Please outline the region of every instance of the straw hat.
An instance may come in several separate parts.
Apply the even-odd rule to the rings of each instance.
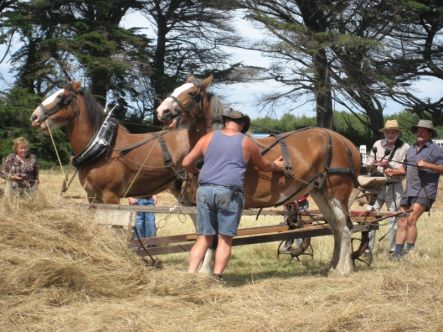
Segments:
[[[385,127],[379,130],[379,131],[384,133],[387,130],[395,130],[399,132],[400,132],[400,129],[397,120],[387,120],[385,124]]]
[[[418,127],[427,129],[431,131],[432,133],[432,138],[433,138],[437,137],[437,133],[435,129],[431,120],[427,120],[422,119],[417,123],[419,124],[411,126],[411,130],[414,134],[415,133]]]
[[[248,130],[250,126],[250,120],[249,116],[246,115],[239,111],[234,110],[230,107],[227,114],[222,116],[223,120],[223,124],[226,120],[230,120],[236,122],[240,122],[244,124],[243,126],[242,133],[246,133]]]

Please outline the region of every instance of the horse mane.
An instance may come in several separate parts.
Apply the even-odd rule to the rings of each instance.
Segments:
[[[215,130],[223,128],[223,121],[222,116],[224,113],[224,107],[220,99],[217,95],[210,93],[208,95],[210,103],[210,108],[209,108],[211,115],[210,113],[211,119],[211,126],[212,130]]]
[[[92,94],[86,91],[83,91],[82,93],[84,100],[85,105],[85,109],[88,115],[88,121],[91,126],[93,130],[95,130],[100,127],[105,118],[104,107],[94,98]]]

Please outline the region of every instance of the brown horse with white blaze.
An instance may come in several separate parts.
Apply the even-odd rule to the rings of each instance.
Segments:
[[[245,177],[244,189],[245,193],[245,208],[257,208],[275,206],[294,200],[299,196],[309,192],[318,206],[330,226],[334,239],[334,248],[330,266],[330,273],[347,274],[352,272],[353,267],[351,257],[351,239],[352,227],[347,208],[350,195],[357,183],[357,179],[360,169],[360,155],[354,144],[344,137],[333,131],[321,128],[307,128],[304,129],[256,140],[262,151],[262,155],[271,161],[283,155],[285,162],[285,173],[279,173],[261,172],[252,166],[248,167]],[[199,100],[204,100],[208,85],[212,80],[211,76],[202,81],[190,77],[185,84],[174,90],[174,94],[165,99],[157,109],[158,118],[170,129],[187,127],[192,133],[192,126],[203,119],[209,124],[212,118],[210,113],[203,103],[195,102],[196,95]],[[207,125],[207,131],[193,132],[201,137],[211,128]],[[200,88],[204,82],[205,89]]]
[[[70,83],[64,88],[60,89],[44,100],[33,112],[31,118],[32,126],[45,131],[58,127],[66,126],[74,158],[74,165],[78,168],[80,181],[87,193],[90,201],[109,203],[119,203],[121,197],[142,197],[154,194],[173,187],[181,171],[181,161],[189,151],[191,145],[195,143],[196,138],[185,129],[142,134],[131,134],[121,125],[107,115],[102,106],[97,103],[91,95],[80,88],[80,83]]]

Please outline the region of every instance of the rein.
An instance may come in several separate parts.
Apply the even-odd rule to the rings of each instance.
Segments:
[[[171,169],[174,174],[174,178],[166,178],[165,182],[158,187],[160,188],[172,181],[173,179],[184,181],[186,180],[186,176],[183,169],[178,169],[174,166],[174,162],[172,157],[166,144],[166,141],[162,138],[168,131],[162,131],[159,133],[153,132],[153,137],[125,148],[113,151],[120,151],[119,159],[128,160],[126,157],[121,155],[121,152],[125,152],[141,146],[151,141],[158,140],[161,148],[164,163],[166,168]],[[146,160],[149,158],[150,154],[146,154],[145,158],[141,164],[140,164],[136,174],[132,180],[123,196],[126,197],[129,191],[132,187],[145,165]]]

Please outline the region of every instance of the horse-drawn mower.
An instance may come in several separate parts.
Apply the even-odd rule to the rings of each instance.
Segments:
[[[285,209],[260,211],[256,209],[244,210],[243,216],[263,214],[284,218],[284,222],[278,224],[258,227],[240,228],[237,235],[233,239],[233,246],[272,242],[280,242],[276,253],[279,258],[287,257],[298,260],[303,255],[314,256],[314,251],[311,245],[311,238],[333,234],[320,210],[301,210],[298,204],[290,203]],[[352,259],[354,263],[361,262],[370,267],[373,258],[372,252],[368,250],[369,238],[369,231],[379,229],[379,221],[399,215],[399,213],[379,212],[371,210],[351,210],[349,212],[352,223]],[[197,237],[195,233],[148,238],[141,238],[130,241],[130,247],[138,254],[143,257],[150,258],[152,263],[156,261],[153,257],[157,255],[185,252],[190,250]],[[369,203],[375,198],[374,193],[378,187],[384,184],[386,180],[382,178],[373,178],[363,176],[359,178],[359,187],[352,196],[352,202]],[[153,212],[168,212],[167,209],[148,207],[138,207],[138,211]],[[196,209],[192,207],[181,207],[174,213],[196,214]]]

